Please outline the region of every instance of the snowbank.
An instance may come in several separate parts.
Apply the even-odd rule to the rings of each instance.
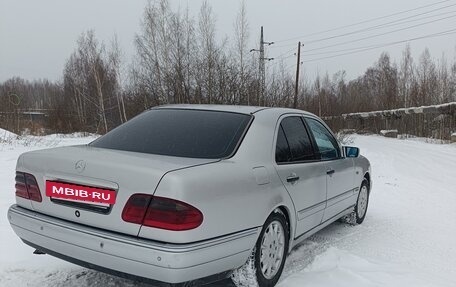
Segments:
[[[414,135],[404,134],[398,134],[398,137],[396,138],[409,141],[414,141],[426,143],[435,144],[448,144],[452,142],[445,140],[430,138],[422,137],[418,137]]]
[[[384,137],[397,138],[398,134],[398,130],[382,130],[381,129],[380,134],[384,136]]]
[[[380,117],[385,117],[398,116],[408,114],[421,114],[425,113],[444,114],[450,114],[450,112],[456,110],[456,102],[452,102],[444,104],[427,106],[404,108],[396,109],[379,111],[365,112],[356,113],[342,114],[343,119],[350,118],[359,118]]]
[[[17,138],[17,134],[11,132],[4,129],[0,128],[0,142],[3,141],[8,141],[12,139]]]
[[[64,144],[68,142],[75,142],[84,141],[88,139],[95,140],[99,135],[88,133],[79,132],[75,133],[67,134],[52,134],[44,136],[22,135],[17,135],[13,133],[0,129],[0,151],[3,149],[12,149],[18,147],[42,148],[46,148],[55,147]],[[5,131],[4,136],[2,138],[3,131]]]

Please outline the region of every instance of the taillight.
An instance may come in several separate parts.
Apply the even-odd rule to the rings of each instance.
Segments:
[[[140,194],[136,194],[131,196],[128,201],[123,210],[122,215],[122,219],[127,222],[139,224],[142,224],[146,212],[152,197],[149,195]]]
[[[25,175],[26,174],[17,172],[16,174],[15,181],[16,181],[15,186],[16,192],[16,196],[28,199],[30,198],[28,193],[25,181]]]
[[[42,200],[41,194],[39,189],[38,184],[34,176],[26,173],[25,176],[27,189],[29,194],[30,199],[37,202],[41,202]]]
[[[180,231],[193,229],[199,226],[203,220],[203,215],[199,210],[189,204],[171,199],[158,197],[153,197],[145,216],[143,224],[146,226],[159,228],[169,230]]]
[[[32,200],[37,202],[41,202],[42,200],[41,194],[35,177],[32,175],[27,173],[17,172],[16,171],[16,176],[15,178],[16,182],[15,186],[16,192],[16,196]]]
[[[182,231],[197,228],[203,221],[203,215],[198,209],[186,203],[172,199],[141,194],[135,194],[130,197],[122,213],[122,218],[124,221],[138,224],[142,224],[145,226],[168,230],[175,231]]]

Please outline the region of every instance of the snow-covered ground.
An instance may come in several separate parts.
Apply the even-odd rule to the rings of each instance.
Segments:
[[[280,286],[456,286],[456,145],[442,145],[413,141],[384,138],[379,136],[354,136],[354,142],[371,161],[374,181],[367,218],[362,225],[352,226],[337,222],[314,235],[293,251],[288,258]],[[3,141],[0,130],[0,224],[0,287],[35,286],[138,286],[137,283],[79,267],[45,255],[32,255],[33,250],[20,242],[11,229],[6,218],[7,207],[14,202],[14,170],[17,157],[23,152],[44,147],[88,143],[94,137],[73,137],[49,136],[31,140],[24,139]]]

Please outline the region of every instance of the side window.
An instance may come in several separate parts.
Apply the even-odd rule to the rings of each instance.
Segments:
[[[321,155],[321,159],[326,160],[336,159],[340,157],[340,152],[339,147],[336,140],[323,124],[318,121],[314,119],[306,118],[307,124],[308,122],[309,127],[313,134],[319,151]]]
[[[283,130],[282,126],[279,126],[279,128],[276,147],[276,162],[279,163],[283,163],[290,162],[292,161],[291,156],[291,154],[287,140],[283,131]]]
[[[279,148],[279,140],[281,140],[280,146],[287,154],[288,159],[286,162],[296,162],[315,159],[315,156],[309,135],[302,120],[298,115],[293,117],[288,117],[282,120],[280,127],[279,134],[276,151],[276,161],[278,156],[283,159],[285,158],[280,154],[278,154]],[[288,145],[288,149],[285,148],[285,143],[283,140],[284,138]],[[283,139],[279,138],[283,135]],[[279,161],[284,162],[286,161]]]

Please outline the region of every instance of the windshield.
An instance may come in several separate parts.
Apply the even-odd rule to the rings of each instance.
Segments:
[[[153,154],[181,157],[202,158],[216,159],[230,156],[237,146],[252,116],[248,115],[228,112],[182,109],[154,109],[143,113],[89,144],[94,147]]]

